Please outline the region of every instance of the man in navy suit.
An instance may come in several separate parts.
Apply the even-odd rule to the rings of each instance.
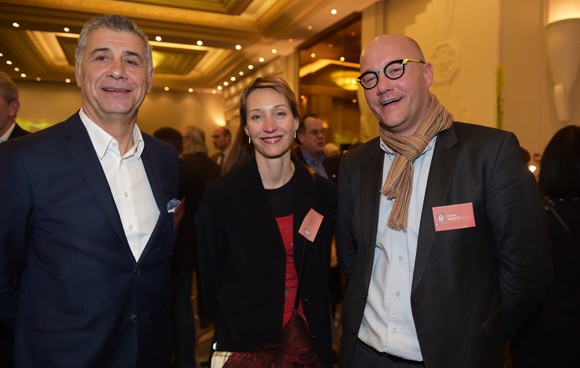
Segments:
[[[12,79],[5,72],[0,72],[0,143],[25,135],[30,133],[18,126],[15,120],[20,106],[18,89]]]
[[[125,16],[96,16],[87,22],[81,32],[76,53],[76,78],[82,94],[82,108],[67,120],[50,128],[0,145],[0,224],[0,319],[15,330],[15,367],[87,367],[152,368],[169,367],[171,363],[171,345],[169,267],[176,236],[174,214],[168,213],[167,204],[177,196],[178,158],[175,149],[141,132],[136,125],[138,109],[151,88],[154,71],[147,36]]]
[[[512,133],[453,121],[453,117],[429,90],[433,80],[433,66],[425,60],[420,48],[414,40],[401,35],[382,35],[372,40],[362,53],[360,82],[369,106],[379,121],[380,136],[347,153],[342,160],[339,179],[336,235],[339,263],[349,281],[342,311],[343,329],[340,368],[377,367],[482,368],[503,367],[503,347],[505,342],[537,305],[549,287],[552,275],[550,249],[538,187],[521,156],[518,141]]]

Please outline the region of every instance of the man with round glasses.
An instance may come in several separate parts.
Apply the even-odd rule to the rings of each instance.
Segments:
[[[503,347],[505,342],[535,307],[549,287],[552,273],[548,238],[544,223],[542,202],[534,179],[521,158],[518,142],[514,134],[480,126],[454,122],[452,115],[429,90],[433,80],[434,70],[415,41],[402,35],[381,35],[371,41],[361,55],[359,84],[363,87],[367,102],[379,122],[380,136],[347,153],[342,161],[339,178],[336,234],[339,263],[349,282],[343,307],[342,322],[341,367],[412,367],[477,368],[503,367]]]

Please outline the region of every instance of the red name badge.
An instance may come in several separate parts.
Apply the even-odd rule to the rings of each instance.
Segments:
[[[179,224],[183,217],[185,209],[185,196],[181,201],[177,208],[175,210],[173,214],[174,220],[174,230],[176,230]]]
[[[475,227],[475,222],[472,202],[468,203],[453,205],[437,207],[432,208],[436,231],[442,231]]]
[[[311,242],[313,242],[316,236],[319,229],[324,216],[323,216],[318,213],[313,209],[310,210],[304,219],[302,223],[298,232]]]

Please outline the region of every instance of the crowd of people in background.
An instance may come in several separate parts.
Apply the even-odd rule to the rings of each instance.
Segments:
[[[458,122],[429,89],[435,72],[414,40],[403,35],[381,35],[370,41],[361,54],[359,83],[379,125],[379,136],[342,152],[337,144],[325,140],[325,123],[317,114],[301,114],[294,92],[282,78],[267,76],[253,79],[241,92],[239,104],[240,125],[233,136],[228,127],[217,127],[210,136],[217,153],[209,157],[204,130],[195,125],[159,128],[150,136],[140,131],[136,123],[139,107],[151,89],[154,73],[148,37],[128,17],[99,15],[84,24],[76,51],[76,74],[82,97],[81,109],[62,123],[30,135],[15,122],[20,105],[17,87],[7,74],[0,73],[0,367],[198,367],[192,288],[196,280],[198,325],[203,329],[213,324],[214,331],[208,359],[210,366],[266,367],[266,351],[279,359],[301,359],[303,366],[378,367],[503,368],[505,344],[510,341],[514,368],[578,367],[580,316],[580,127],[570,125],[558,131],[544,150],[536,183],[514,133]],[[298,324],[306,331],[302,355],[282,343]],[[337,329],[342,330],[340,349],[332,351]]]

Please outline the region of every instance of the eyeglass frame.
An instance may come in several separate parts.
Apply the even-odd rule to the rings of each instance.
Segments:
[[[382,70],[376,71],[368,71],[360,75],[356,80],[364,89],[371,89],[375,88],[378,84],[379,78],[379,73],[382,72],[388,79],[392,80],[396,80],[400,78],[404,75],[405,71],[405,65],[409,62],[415,62],[425,64],[426,61],[414,59],[406,58],[404,59],[394,60],[388,63]],[[403,70],[400,76],[393,78],[389,77],[386,72],[389,66],[398,63],[400,63]],[[376,83],[371,87],[365,87],[362,82],[362,78],[368,74],[375,74],[376,78]]]

